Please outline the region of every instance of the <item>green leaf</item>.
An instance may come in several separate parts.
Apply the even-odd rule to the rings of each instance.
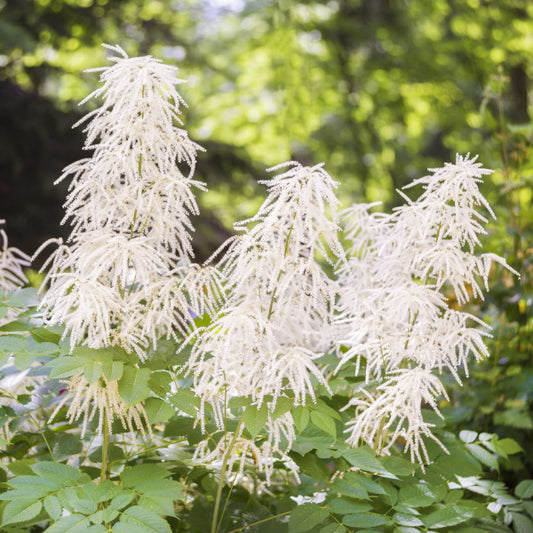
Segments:
[[[317,411],[329,417],[337,420],[342,422],[342,418],[338,412],[329,406],[322,400],[318,398],[316,404],[310,406],[312,412]]]
[[[528,499],[533,497],[533,480],[524,480],[519,483],[515,489],[515,495],[523,499]]]
[[[402,457],[394,456],[389,456],[380,458],[380,462],[382,463],[384,468],[389,472],[397,476],[409,476],[415,471],[416,467],[412,462]]]
[[[441,489],[437,487],[433,487],[429,485],[419,483],[419,484],[408,485],[401,488],[399,494],[399,502],[414,507],[425,507],[430,505],[442,498],[445,494],[441,494]]]
[[[23,522],[31,519],[38,515],[42,508],[42,501],[35,501],[35,497],[30,497],[28,498],[19,498],[13,501],[9,501],[4,509],[2,519],[2,525],[6,525],[12,523]]]
[[[478,437],[478,433],[473,431],[467,430],[462,430],[459,434],[460,439],[464,442],[468,444],[469,443],[473,443],[476,439]]]
[[[344,499],[334,499],[330,504],[330,513],[340,514],[344,515],[349,514],[359,513],[371,510],[373,507],[371,504],[367,503],[352,502]]]
[[[533,521],[526,516],[515,512],[511,513],[515,533],[529,533],[533,532]]]
[[[176,481],[167,479],[151,479],[135,485],[135,490],[143,495],[139,501],[138,505],[149,508],[161,514],[169,516],[174,515],[174,501],[183,500],[184,496],[184,487]]]
[[[122,514],[120,520],[113,528],[113,533],[171,533],[170,527],[167,521],[151,510],[144,507],[136,506],[127,508]]]
[[[297,429],[300,433],[304,431],[308,424],[310,420],[310,409],[305,406],[298,406],[292,410],[292,415]]]
[[[368,493],[365,488],[360,485],[352,483],[343,479],[338,478],[330,485],[330,489],[332,493],[336,493],[353,498],[357,499],[370,500]]]
[[[56,379],[70,377],[82,372],[82,365],[80,361],[76,358],[71,356],[62,356],[51,361],[47,362],[46,367],[51,369],[50,374],[50,378]]]
[[[335,523],[331,523],[320,529],[319,533],[344,533],[347,531],[345,527],[340,524]]]
[[[320,481],[325,481],[329,479],[331,472],[325,462],[320,460],[314,453],[308,453],[302,457],[296,456],[293,458],[303,473]]]
[[[45,497],[43,501],[44,506],[45,510],[51,518],[55,521],[59,519],[62,513],[62,507],[57,497],[53,495],[48,495],[50,496]]]
[[[393,521],[397,524],[403,526],[415,527],[424,525],[422,521],[416,516],[411,514],[398,512],[393,515]]]
[[[150,386],[152,391],[156,394],[161,397],[165,397],[166,395],[171,389],[170,385],[172,381],[172,378],[169,372],[165,371],[157,371],[152,373],[150,379]]]
[[[147,463],[125,468],[120,475],[121,478],[125,486],[130,487],[135,487],[137,484],[145,482],[148,480],[158,479],[162,480],[171,474],[162,466],[154,463]]]
[[[88,518],[79,514],[72,514],[62,518],[46,529],[44,533],[85,533],[88,531],[91,524]]]
[[[90,477],[76,468],[64,464],[48,461],[44,461],[32,465],[31,468],[38,476],[64,485],[79,484],[90,481]]]
[[[58,436],[54,444],[53,450],[55,459],[58,459],[59,457],[64,458],[72,456],[81,452],[83,448],[83,444],[79,435],[68,433],[63,433]]]
[[[150,394],[150,390],[149,383],[151,371],[147,368],[137,368],[129,365],[124,368],[122,376],[118,383],[118,392],[128,407],[145,400]]]
[[[247,407],[244,413],[242,418],[244,425],[252,437],[255,438],[264,427],[268,416],[268,408],[266,404],[264,404],[258,409],[256,405],[251,405]]]
[[[358,469],[373,473],[380,473],[392,478],[397,477],[390,473],[374,455],[370,450],[364,447],[355,448],[347,447],[345,448],[340,448],[336,456],[340,455],[345,459],[353,466],[358,468]]]
[[[42,343],[46,342],[48,343],[52,343],[57,345],[59,343],[61,338],[61,334],[52,331],[44,327],[39,327],[31,330],[31,335],[36,342]]]
[[[200,406],[200,399],[196,396],[192,390],[186,388],[182,388],[169,398],[170,402],[181,411],[193,417],[197,417],[197,410]]]
[[[345,516],[342,521],[343,524],[352,527],[363,528],[367,528],[382,525],[387,523],[388,521],[385,517],[377,514],[363,513],[358,513]]]
[[[136,495],[133,491],[122,490],[121,492],[114,497],[107,508],[109,512],[118,511],[129,505]]]
[[[295,401],[291,398],[285,397],[278,397],[276,403],[275,408],[272,414],[272,420],[275,420],[292,409]]]
[[[323,509],[317,504],[308,503],[308,504],[299,505],[291,511],[288,525],[289,527],[289,533],[302,533],[310,531],[321,523],[329,516],[329,512],[325,509]]]
[[[496,444],[497,448],[503,450],[506,454],[511,455],[522,452],[524,451],[522,447],[512,438],[504,438],[495,442],[495,446]]]
[[[102,375],[103,370],[102,363],[98,361],[95,361],[85,367],[83,371],[85,378],[89,384],[89,385],[94,383],[99,380]]]
[[[429,528],[438,529],[453,526],[468,520],[474,516],[474,509],[463,508],[455,505],[454,506],[446,507],[433,512],[428,515],[421,518],[425,526]]]
[[[477,444],[467,444],[466,446],[470,453],[483,464],[498,471],[499,466],[497,460],[492,453],[488,451],[484,448]]]
[[[102,364],[102,370],[104,375],[108,381],[114,381],[120,379],[123,373],[124,363],[121,361],[117,361],[112,360],[108,361],[104,361]]]
[[[144,406],[149,420],[152,424],[165,421],[171,418],[175,413],[175,409],[165,401],[158,398],[151,397],[146,399]]]
[[[316,410],[312,410],[310,414],[311,422],[320,429],[330,435],[335,439],[336,437],[336,427],[335,420],[330,416],[324,412]]]

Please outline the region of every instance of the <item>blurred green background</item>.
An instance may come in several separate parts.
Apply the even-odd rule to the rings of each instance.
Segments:
[[[495,269],[490,296],[473,310],[494,326],[494,337],[489,346],[493,358],[473,368],[468,387],[456,390],[447,410],[451,430],[469,427],[515,437],[528,453],[510,465],[510,475],[520,478],[533,470],[533,389],[532,254],[533,250],[531,84],[533,73],[533,4],[527,0],[333,0],[329,1],[199,0],[0,0],[0,217],[6,219],[11,243],[31,254],[44,239],[69,232],[60,223],[67,184],[52,186],[64,166],[82,156],[83,133],[70,127],[92,104],[82,109],[76,104],[97,86],[98,75],[82,70],[106,64],[101,43],[120,44],[130,55],[151,54],[179,67],[181,77],[188,80],[180,89],[189,106],[184,112],[184,123],[192,138],[208,150],[200,156],[196,177],[206,182],[210,191],[200,196],[202,215],[197,222],[196,248],[200,259],[207,257],[230,232],[234,220],[252,215],[264,196],[256,181],[265,177],[265,168],[292,158],[307,164],[324,161],[330,174],[341,183],[339,194],[343,202],[383,200],[387,209],[400,202],[395,189],[461,153],[478,153],[485,166],[496,170],[482,188],[498,215],[485,241],[487,249],[503,255],[522,275],[520,280]]]
[[[31,253],[45,238],[57,235],[65,189],[51,185],[65,165],[81,156],[82,132],[70,129],[83,110],[76,105],[96,86],[99,75],[82,70],[105,65],[105,52],[100,43],[120,44],[131,55],[150,54],[180,67],[180,75],[189,81],[180,88],[189,105],[184,118],[191,137],[208,149],[199,162],[197,177],[207,182],[211,192],[201,197],[204,231],[199,233],[197,248],[204,257],[230,228],[235,218],[251,215],[262,193],[254,183],[265,175],[265,168],[291,158],[307,163],[325,162],[331,175],[341,182],[340,194],[345,204],[351,200],[398,202],[394,190],[459,152],[479,153],[486,166],[501,167],[501,151],[496,134],[500,130],[497,95],[501,91],[506,123],[529,124],[528,104],[533,52],[533,6],[526,0],[483,1],[479,0],[335,0],[329,1],[206,0],[0,0],[0,215],[7,219],[11,242]],[[508,78],[500,91],[495,76]]]

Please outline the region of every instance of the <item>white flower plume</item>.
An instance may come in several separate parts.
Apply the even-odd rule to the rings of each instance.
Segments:
[[[191,321],[191,312],[213,312],[221,289],[214,268],[203,269],[189,263],[192,256],[190,215],[199,213],[192,189],[204,186],[192,178],[199,146],[190,140],[186,132],[175,125],[180,122],[180,108],[184,103],[175,86],[182,82],[176,76],[176,68],[164,64],[150,56],[129,58],[119,46],[107,46],[112,52],[112,66],[99,69],[101,86],[85,99],[102,99],[101,106],[84,117],[79,123],[87,124],[85,149],[92,151],[92,157],[80,160],[67,167],[58,182],[71,176],[64,220],[71,222],[73,228],[67,244],[61,244],[42,268],[49,268],[45,281],[51,284],[41,303],[48,324],[63,323],[72,345],[85,344],[93,348],[118,345],[144,359],[150,343],[155,345],[158,338],[187,332]]]
[[[470,359],[479,360],[489,355],[482,339],[488,335],[488,326],[472,315],[449,307],[450,290],[461,305],[473,296],[483,298],[482,287],[487,288],[491,263],[495,261],[508,268],[504,259],[494,254],[474,255],[487,221],[477,210],[483,208],[494,218],[493,212],[479,190],[479,182],[492,171],[482,168],[476,159],[458,155],[455,164],[447,164],[408,186],[423,185],[424,191],[416,201],[409,200],[390,215],[370,211],[376,204],[355,206],[346,211],[347,238],[352,244],[347,262],[340,264],[337,270],[342,288],[338,319],[340,344],[348,348],[341,356],[339,366],[354,361],[356,374],[364,366],[366,382],[378,384],[374,393],[352,400],[349,404],[357,407],[352,423],[350,440],[355,446],[360,440],[373,444],[385,454],[400,436],[412,458],[422,462],[428,460],[423,437],[436,440],[420,413],[424,403],[438,412],[436,398],[447,394],[435,373],[447,369],[461,384],[460,368],[467,374]]]
[[[28,282],[23,270],[26,267],[30,266],[31,262],[31,258],[17,248],[8,246],[8,238],[4,229],[0,229],[0,235],[2,242],[0,253],[0,289],[11,290],[23,285]],[[5,223],[5,220],[0,220],[0,225]]]
[[[227,296],[218,316],[208,328],[199,332],[192,349],[189,367],[194,376],[194,390],[201,400],[213,404],[219,426],[223,421],[223,401],[235,396],[249,396],[258,407],[266,402],[269,410],[273,410],[279,396],[290,396],[298,404],[305,403],[308,397],[314,399],[317,383],[328,389],[326,380],[315,361],[333,344],[334,307],[338,291],[338,285],[324,273],[316,258],[330,261],[330,256],[343,257],[343,251],[337,235],[337,201],[334,191],[337,185],[321,165],[306,168],[292,161],[271,170],[286,169],[282,173],[265,182],[270,194],[254,217],[235,226],[244,233],[228,241],[221,265]]]

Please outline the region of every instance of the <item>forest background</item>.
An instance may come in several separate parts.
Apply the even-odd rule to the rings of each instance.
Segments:
[[[232,231],[232,222],[254,214],[265,195],[255,181],[265,177],[265,168],[291,158],[309,165],[324,161],[328,172],[340,182],[339,193],[345,207],[354,201],[383,201],[387,210],[401,201],[395,190],[460,153],[479,154],[484,166],[495,170],[481,188],[498,215],[483,243],[488,250],[502,255],[521,275],[520,279],[497,271],[485,302],[474,302],[476,309],[494,329],[488,347],[492,358],[472,369],[472,377],[441,406],[451,432],[472,429],[515,439],[525,452],[511,458],[503,478],[515,485],[533,472],[533,388],[532,255],[533,251],[531,82],[533,75],[533,5],[526,0],[335,0],[327,1],[183,0],[0,0],[0,216],[6,220],[10,243],[31,254],[45,239],[60,235],[66,184],[52,185],[64,166],[82,157],[82,132],[70,128],[88,109],[76,104],[95,88],[98,76],[81,71],[104,64],[102,42],[121,45],[130,55],[150,54],[180,67],[180,76],[188,81],[179,88],[189,106],[183,117],[191,138],[207,149],[200,155],[196,177],[206,183],[210,191],[199,195],[200,211],[194,245],[200,259],[208,257]]]

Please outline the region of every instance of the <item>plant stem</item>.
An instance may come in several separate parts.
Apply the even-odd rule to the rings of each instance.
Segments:
[[[110,432],[107,418],[107,412],[104,411],[103,432],[102,455],[101,470],[100,481],[102,482],[106,480],[107,478],[108,453]]]
[[[227,465],[232,452],[233,447],[238,437],[242,423],[242,417],[236,428],[232,439],[228,448],[227,449],[223,459],[217,491],[214,510],[211,527],[211,533],[217,533],[220,524],[218,520],[218,517],[224,484]],[[222,518],[221,516],[220,521],[221,523]]]

